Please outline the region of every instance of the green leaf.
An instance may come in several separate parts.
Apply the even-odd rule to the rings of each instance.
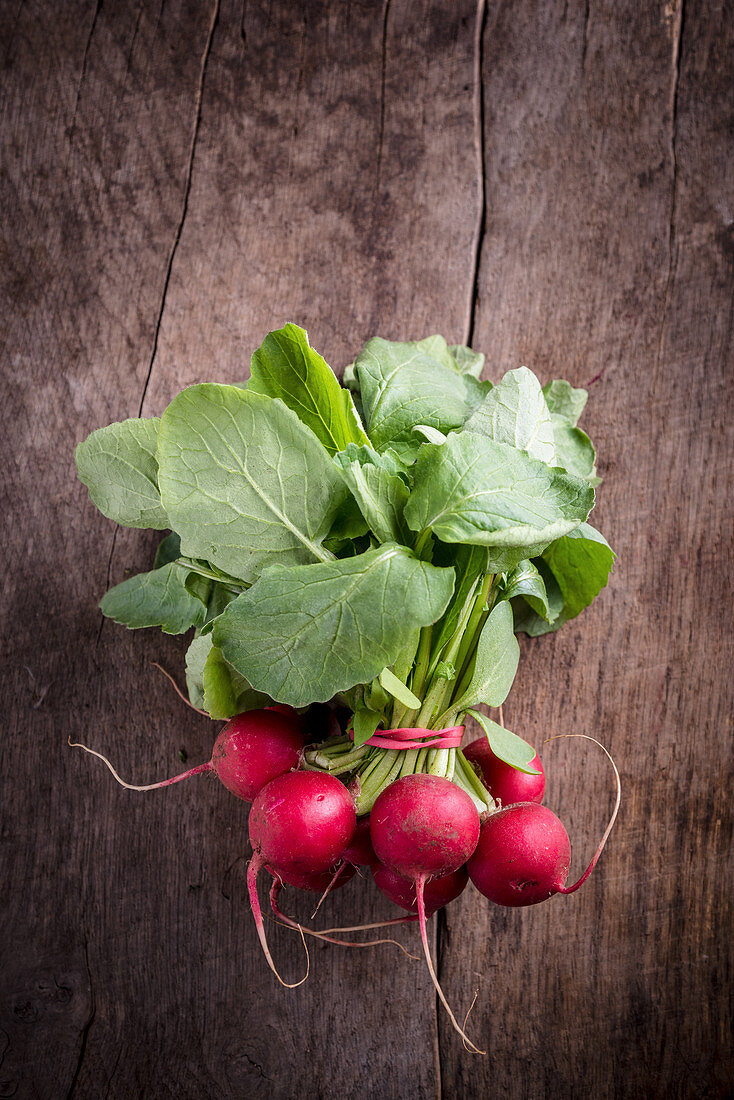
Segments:
[[[390,669],[386,668],[382,670],[379,676],[380,683],[385,690],[387,692],[405,706],[411,709],[419,709],[422,703],[405,684],[395,676]]]
[[[501,599],[511,600],[522,596],[534,612],[548,622],[552,621],[552,615],[549,603],[545,582],[537,566],[531,560],[523,560],[511,571],[506,576],[501,589]],[[559,607],[556,612],[560,611]]]
[[[185,666],[186,684],[190,702],[196,707],[200,709],[204,707],[204,695],[203,674],[205,664],[213,643],[210,634],[195,636],[187,649],[185,660]]]
[[[179,634],[203,623],[206,615],[206,608],[201,601],[188,592],[185,585],[187,570],[174,562],[149,572],[136,575],[109,590],[100,602],[101,611],[108,617],[132,629],[160,626],[164,633]]]
[[[309,345],[307,332],[290,322],[283,327],[268,334],[260,347],[252,356],[249,391],[282,400],[317,437],[331,455],[343,449],[351,442],[359,444],[367,442],[367,438],[360,424],[349,392],[341,387],[333,372],[322,357]]]
[[[444,337],[440,335],[436,334],[415,342],[414,346],[431,358],[442,365],[447,367],[452,370],[457,370],[457,364],[455,359],[450,350]]]
[[[504,702],[512,686],[519,662],[519,646],[513,630],[513,615],[509,604],[502,600],[492,610],[482,630],[477,647],[475,666],[469,686],[461,698],[452,704],[451,710],[461,713],[480,702],[496,708]]]
[[[138,528],[166,529],[171,525],[161,502],[157,479],[156,445],[160,421],[156,418],[146,419],[130,419],[98,429],[76,447],[75,460],[79,478],[89,491],[90,499],[105,516],[124,526]]]
[[[543,393],[551,414],[561,417],[568,421],[572,427],[576,425],[585,407],[588,395],[586,390],[572,387],[566,380],[554,380],[543,387]]]
[[[382,714],[374,711],[363,704],[359,704],[354,711],[353,715],[352,724],[355,748],[358,748],[365,744],[374,734],[382,718]]]
[[[480,380],[485,361],[484,354],[473,351],[472,349],[462,345],[449,346],[449,351],[455,362],[457,369],[463,374],[469,374]]]
[[[540,774],[539,770],[530,766],[537,754],[535,748],[514,733],[496,723],[480,712],[471,709],[469,713],[475,718],[484,730],[491,749],[495,756],[517,770],[530,775],[536,775]]]
[[[553,465],[561,467],[570,473],[586,480],[593,486],[599,485],[601,480],[596,473],[596,456],[594,447],[588,435],[582,430],[571,425],[569,421],[554,414],[552,418],[555,446],[555,460]]]
[[[209,651],[203,671],[203,697],[204,707],[214,720],[225,720],[243,712],[269,705],[272,700],[265,694],[254,691],[248,682],[230,665],[226,662],[220,650],[213,644]]]
[[[520,612],[516,615],[516,629],[534,637],[559,628],[589,605],[607,583],[615,555],[602,535],[586,522],[576,530],[551,544],[543,553],[542,559],[535,563],[544,574],[545,584],[550,599],[552,591],[551,584],[558,594],[558,611],[553,617],[550,625],[532,611]]]
[[[393,463],[388,459],[383,461],[377,453],[366,447],[358,448],[351,444],[346,450],[335,456],[335,461],[342,472],[345,481],[366,523],[380,542],[407,543],[408,535],[401,516],[408,497],[409,491],[402,477],[389,471]]]
[[[414,488],[403,513],[409,526],[414,532],[429,528],[444,542],[491,546],[489,569],[503,573],[524,558],[536,556],[553,540],[568,533],[585,520],[593,504],[594,494],[590,486],[560,470],[553,469],[507,444],[495,442],[476,432],[453,433],[441,446],[424,445],[417,460]]]
[[[354,558],[291,568],[277,567],[267,571],[251,588],[231,603],[214,625],[214,638],[229,662],[256,688],[278,700],[298,707],[328,699],[358,683],[367,683],[394,662],[419,628],[435,621],[447,606],[453,587],[453,569],[440,569],[417,560],[403,548],[388,544]]]
[[[373,337],[355,361],[369,438],[380,452],[391,445],[403,459],[414,457],[422,444],[413,435],[413,428],[421,423],[445,433],[462,425],[483,393],[484,384],[429,355],[417,343],[397,343]]]
[[[543,552],[543,558],[555,577],[564,598],[563,617],[567,620],[574,617],[590,604],[606,584],[615,558],[615,553],[601,534],[586,522],[575,531],[553,543]]]
[[[554,459],[554,437],[550,414],[538,380],[528,368],[521,367],[507,372],[465,424],[466,430],[478,432],[497,442],[508,444],[520,450],[524,450],[534,458],[550,464]]]
[[[180,557],[180,538],[176,532],[171,532],[161,540],[156,551],[154,562],[154,569],[175,561]]]
[[[348,493],[322,444],[282,402],[231,386],[203,384],[182,391],[167,408],[161,420],[158,451],[160,491],[173,526],[180,535],[184,555],[200,558],[245,581],[253,580],[267,564],[329,560],[330,554],[321,545]]]

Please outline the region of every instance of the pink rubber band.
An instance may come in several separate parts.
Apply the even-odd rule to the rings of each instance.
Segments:
[[[448,749],[460,747],[464,730],[464,726],[455,726],[438,731],[421,728],[403,728],[376,731],[364,744],[368,746],[396,750],[422,749],[427,747]],[[353,738],[353,730],[349,728],[348,733]]]

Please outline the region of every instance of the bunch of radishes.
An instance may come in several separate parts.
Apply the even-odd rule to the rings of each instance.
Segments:
[[[164,531],[152,568],[110,588],[99,605],[106,616],[132,629],[157,626],[170,635],[192,633],[185,656],[187,697],[197,711],[228,723],[216,739],[212,759],[175,778],[133,789],[164,786],[199,772],[214,772],[237,797],[251,801],[249,891],[260,939],[271,966],[257,892],[258,871],[272,874],[271,904],[275,917],[305,933],[338,941],[346,929],[305,930],[279,910],[279,892],[286,885],[323,894],[347,881],[357,866],[370,867],[377,887],[419,923],[430,973],[444,1004],[427,945],[426,916],[459,895],[470,877],[480,892],[498,905],[528,905],[576,889],[591,871],[617,812],[584,876],[569,887],[570,843],[561,821],[542,805],[544,773],[533,748],[476,707],[501,708],[512,686],[520,655],[516,634],[538,635],[556,630],[587,607],[607,583],[615,553],[589,521],[598,483],[594,445],[578,424],[587,394],[560,378],[544,384],[526,367],[509,370],[494,383],[484,377],[484,355],[436,335],[408,343],[371,338],[343,374],[343,386],[300,327],[290,323],[268,334],[252,356],[250,378],[245,384],[200,383],[177,394],[159,418],[136,418],[96,429],[76,449],[77,470],[97,508],[117,524]],[[328,736],[315,745],[306,737],[303,716],[314,706],[328,707],[334,720]],[[460,747],[466,715],[477,719],[486,736],[463,751]]]
[[[358,866],[369,868],[380,892],[418,919],[425,956],[435,987],[455,1027],[471,1050],[477,1051],[456,1020],[438,982],[427,943],[426,918],[459,896],[470,878],[481,894],[503,906],[527,906],[577,889],[593,869],[616,817],[619,793],[612,818],[592,862],[575,884],[566,886],[571,860],[570,838],[558,817],[542,804],[545,775],[538,755],[531,761],[534,774],[511,767],[494,754],[486,738],[476,740],[463,751],[499,809],[480,815],[471,797],[450,780],[430,774],[409,774],[384,787],[368,816],[357,817],[354,794],[337,776],[302,768],[305,739],[302,719],[295,710],[281,706],[243,713],[229,721],[216,739],[211,760],[171,779],[145,786],[122,785],[140,790],[166,786],[203,771],[213,771],[231,793],[251,803],[249,837],[253,852],[247,874],[249,895],[259,938],[268,963],[280,980],[269,950],[257,892],[257,876],[263,868],[274,878],[270,904],[279,920],[304,931],[278,908],[278,894],[283,885],[323,894],[349,880]],[[332,929],[325,933],[311,933],[335,943],[334,934],[356,929]]]

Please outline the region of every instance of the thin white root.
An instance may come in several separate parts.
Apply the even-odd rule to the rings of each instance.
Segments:
[[[621,779],[615,762],[611,755],[604,745],[596,739],[587,734],[561,734],[545,739],[544,744],[557,739],[570,738],[579,738],[588,740],[600,747],[611,763],[614,772],[616,783],[616,798],[613,811],[605,831],[594,855],[588,866],[580,878],[571,887],[562,887],[558,893],[567,894],[575,892],[586,880],[594,869],[615,823],[621,803]]]
[[[425,916],[424,887],[425,883],[424,877],[419,877],[416,881],[416,894],[422,943],[425,957],[431,978],[437,993],[455,1029],[461,1037],[467,1052],[484,1055],[488,1052],[480,1049],[470,1040],[456,1019],[446,999],[436,975],[428,943]]]
[[[478,990],[476,990],[472,1001],[466,1013],[465,1018],[463,1022],[463,1028],[465,1029],[470,1015],[473,1009],[475,1004],[478,997]],[[469,1047],[467,1047],[465,1039],[462,1038],[462,1042],[466,1050],[471,1054],[472,1052]]]
[[[146,785],[137,785],[126,782],[119,775],[109,760],[101,753],[88,747],[81,743],[72,743],[69,736],[67,742],[70,747],[78,747],[100,759],[104,762],[117,782],[125,789],[144,792],[157,789],[177,783],[193,775],[212,770],[212,766],[210,762],[196,766],[172,778]]]
[[[184,694],[171,674],[158,663],[154,661],[150,663],[159,670],[169,681],[173,687],[176,693],[179,697],[189,708],[202,715],[208,718],[211,717],[206,711],[195,706],[191,702]]]

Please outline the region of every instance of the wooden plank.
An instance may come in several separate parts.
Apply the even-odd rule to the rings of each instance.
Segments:
[[[732,816],[724,783],[730,764],[732,640],[723,608],[731,606],[731,376],[733,167],[726,120],[732,113],[733,12],[727,4],[587,4],[518,3],[491,7],[483,42],[487,227],[481,257],[475,344],[493,357],[498,372],[525,362],[545,379],[560,375],[579,385],[593,381],[586,423],[602,454],[598,522],[620,555],[612,581],[595,606],[557,635],[524,643],[519,678],[505,710],[509,726],[539,744],[547,735],[574,730],[592,733],[611,748],[623,773],[624,801],[619,823],[595,876],[579,894],[529,911],[499,911],[473,894],[447,910],[449,939],[441,970],[450,999],[459,1007],[480,987],[469,1032],[490,1049],[486,1060],[468,1058],[444,1022],[440,1025],[445,1094],[532,1097],[726,1096],[733,1081],[726,990],[730,974]],[[579,868],[592,850],[611,803],[611,776],[601,753],[571,742],[546,748],[550,804],[562,814],[573,839]]]
[[[290,316],[301,322],[330,361],[342,367],[373,332],[404,338],[438,330],[457,341],[466,333],[480,205],[475,129],[475,9],[472,3],[262,4],[64,5],[61,10],[39,1],[14,7],[6,19],[4,207],[12,212],[4,239],[6,292],[14,307],[2,331],[7,361],[14,364],[6,441],[13,578],[4,603],[12,704],[3,751],[14,789],[3,833],[3,881],[14,883],[4,927],[6,988],[0,1025],[8,1038],[0,1077],[4,1090],[30,1096],[256,1096],[329,1095],[336,1083],[343,1096],[428,1097],[436,1092],[435,1001],[425,971],[397,955],[315,950],[311,982],[294,993],[278,989],[259,956],[243,890],[246,808],[205,780],[145,798],[113,788],[109,776],[65,749],[67,734],[109,753],[125,774],[152,777],[177,771],[179,747],[204,760],[211,744],[211,724],[182,708],[148,662],[181,669],[183,641],[102,625],[95,603],[105,586],[150,562],[155,536],[115,530],[94,512],[72,471],[73,444],[101,422],[161,409],[176,390],[200,377],[241,378],[261,335]],[[390,912],[367,884],[356,883],[333,908],[347,922]],[[288,975],[302,966],[299,944],[288,932],[273,929],[273,948]]]

